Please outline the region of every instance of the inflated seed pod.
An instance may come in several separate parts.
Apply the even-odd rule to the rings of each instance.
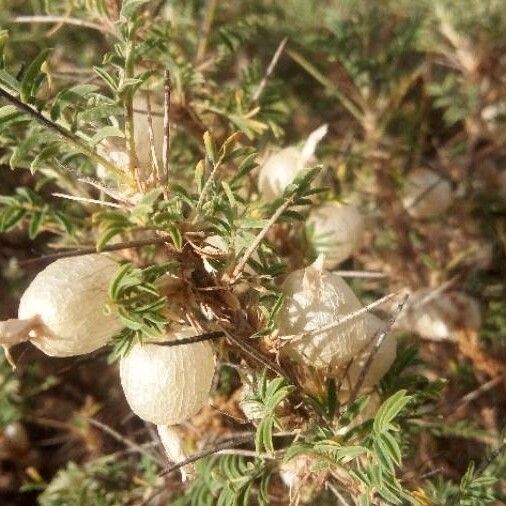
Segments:
[[[125,396],[133,412],[143,419],[157,425],[174,425],[182,422],[197,413],[208,401],[215,368],[215,360],[211,345],[207,342],[194,343],[170,347],[154,344],[136,344],[120,362],[120,377]],[[169,332],[166,340],[187,338],[196,334],[191,328],[183,328]]]
[[[307,268],[296,271],[288,275],[282,286],[286,299],[277,316],[277,325],[280,336],[294,336],[281,350],[296,361],[320,368],[328,369],[344,365],[358,353],[367,341],[367,334],[363,316],[323,331],[318,330],[333,324],[338,320],[362,308],[362,305],[345,281],[336,274],[322,269],[323,257],[319,257],[315,263]],[[310,335],[300,336],[311,331]]]
[[[375,354],[361,386],[363,390],[374,387],[388,371],[396,358],[397,342],[396,338],[389,333],[385,337],[381,345]],[[365,317],[368,338],[371,342],[366,351],[362,352],[352,363],[349,368],[346,379],[343,381],[342,388],[350,390],[355,386],[368,359],[370,352],[375,345],[376,341],[375,337],[385,328],[385,323],[377,317],[368,313]]]
[[[285,189],[307,165],[313,157],[317,145],[326,134],[328,129],[327,125],[323,125],[311,133],[306,142],[302,148],[291,146],[283,149],[275,153],[268,158],[262,166],[259,173],[258,184],[259,191],[263,198],[267,200],[273,199],[281,195]]]
[[[481,310],[477,301],[465,293],[456,291],[448,292],[432,296],[431,291],[427,289],[421,289],[413,294],[407,307],[398,320],[397,327],[402,330],[414,332],[425,338],[437,341],[448,340],[455,340],[457,330],[478,330],[481,325]]]
[[[310,244],[317,253],[325,255],[324,268],[332,269],[351,256],[359,246],[364,230],[364,221],[358,209],[352,205],[341,204],[337,202],[327,202],[311,210],[306,223],[306,233]]]
[[[449,182],[434,171],[424,168],[419,168],[414,170],[408,175],[405,186],[403,189],[402,201],[405,208],[412,217],[422,219],[435,217],[445,212],[451,204],[453,199],[451,186]]]
[[[149,175],[153,164],[150,131],[150,123],[145,94],[137,94],[134,98],[133,103],[134,115],[133,113],[135,148],[140,174],[143,179]],[[160,107],[156,105],[155,98],[151,95],[151,121],[153,136],[153,145],[155,157],[159,167],[162,167],[163,160],[164,120],[163,114]],[[117,140],[117,138],[108,138],[104,143],[99,146],[99,153],[105,157],[119,168],[127,171],[129,167],[129,155],[123,140]],[[99,164],[97,167],[97,174],[101,179],[106,180],[110,179],[111,175]]]
[[[134,133],[136,153],[140,166],[145,169],[150,169],[152,162],[151,147],[149,130],[150,126],[146,97],[142,95],[137,94],[134,99],[133,103],[134,113]],[[153,134],[153,146],[156,159],[160,167],[162,167],[164,131],[164,118],[163,113],[160,107],[156,105],[155,99],[152,95],[150,98],[151,110],[151,122]]]
[[[21,297],[18,313],[19,320],[11,320],[0,323],[0,345],[9,346],[28,340],[49,356],[65,357],[89,353],[105,345],[116,334],[124,327],[118,317],[112,312],[106,313],[105,309],[108,302],[108,290],[109,282],[116,272],[119,265],[107,256],[96,254],[59,259],[48,266],[37,275]]]

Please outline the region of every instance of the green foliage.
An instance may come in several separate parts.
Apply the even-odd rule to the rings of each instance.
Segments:
[[[184,496],[174,502],[174,506],[190,505],[195,506],[209,506],[213,505],[226,506],[246,506],[252,503],[262,505],[269,505],[268,487],[270,476],[269,467],[263,459],[249,459],[235,455],[227,456],[213,457],[200,461],[197,466],[198,477],[187,490]]]
[[[28,228],[28,235],[30,239],[34,239],[40,232],[45,231],[66,235],[73,235],[76,227],[76,220],[65,212],[47,204],[39,194],[27,187],[17,187],[14,195],[0,195],[0,232],[4,233],[13,229],[22,222],[27,222]]]
[[[92,504],[99,506],[114,506],[124,503],[128,499],[132,501],[140,501],[144,492],[144,487],[137,484],[144,479],[146,484],[150,482],[154,484],[156,477],[152,472],[152,464],[146,462],[138,468],[144,474],[138,477],[132,467],[132,461],[127,459],[118,462],[112,457],[103,457],[81,465],[71,462],[67,464],[66,468],[60,470],[49,484],[34,483],[26,488],[44,488],[38,499],[40,506],[62,506],[71,505],[87,506]]]
[[[165,312],[166,298],[160,294],[155,282],[177,266],[176,262],[168,262],[143,269],[134,267],[132,264],[126,263],[119,268],[117,273],[110,283],[109,288],[109,295],[111,302],[109,310],[117,313],[125,327],[113,340],[113,346],[112,359],[119,358],[128,352],[132,345],[145,339],[161,337],[168,322]]]
[[[286,384],[286,381],[282,378],[276,378],[270,381],[267,377],[266,370],[251,387],[251,391],[243,398],[244,408],[247,412],[253,412],[260,421],[257,427],[255,440],[255,444],[257,452],[261,452],[265,450],[269,452],[273,452],[274,448],[272,439],[273,429],[281,430],[282,428],[279,418],[276,413],[280,404],[288,397],[293,390],[292,386]]]
[[[136,249],[132,262],[123,264],[110,284],[108,310],[118,314],[125,328],[114,340],[111,361],[123,356],[134,343],[160,337],[170,325],[167,274],[174,274],[184,287],[184,317],[205,326],[226,326],[242,338],[249,335],[256,351],[274,360],[276,349],[275,320],[283,301],[279,276],[310,262],[302,237],[308,208],[325,199],[355,198],[367,212],[374,238],[374,259],[366,248],[342,268],[359,269],[386,262],[395,289],[414,274],[421,280],[439,280],[451,274],[445,271],[447,251],[431,247],[431,229],[416,221],[406,230],[407,219],[397,206],[405,172],[419,165],[437,165],[458,187],[456,208],[465,200],[493,241],[499,264],[504,254],[504,205],[497,188],[473,188],[483,161],[505,170],[502,156],[504,112],[504,6],[498,0],[469,0],[463,8],[457,0],[388,0],[379,4],[365,0],[247,0],[240,2],[109,0],[21,0],[0,11],[0,20],[8,29],[0,32],[0,90],[15,99],[0,108],[0,166],[9,173],[0,200],[0,233],[20,230],[43,246],[96,245],[97,250],[147,236],[168,242]],[[271,478],[281,465],[301,455],[309,457],[307,482],[326,484],[361,504],[415,504],[420,496],[437,504],[479,505],[502,499],[497,481],[506,473],[505,457],[498,458],[483,471],[466,462],[463,478],[418,480],[416,492],[403,473],[413,466],[414,443],[422,430],[429,437],[481,441],[487,455],[495,435],[470,418],[452,423],[437,418],[438,400],[446,395],[444,378],[429,382],[416,348],[402,343],[395,362],[376,388],[383,403],[373,418],[375,394],[361,392],[349,405],[340,405],[339,384],[322,373],[287,371],[308,381],[312,395],[298,395],[284,379],[248,369],[257,378],[243,405],[254,414],[256,457],[223,454],[198,461],[196,480],[177,493],[176,504],[269,504]],[[71,463],[56,475],[39,498],[42,506],[140,504],[150,492],[160,493],[155,463],[109,457],[79,465]],[[322,166],[307,166],[279,197],[266,202],[255,188],[256,170],[271,148],[298,144],[316,124],[329,123],[330,131],[318,152]],[[133,99],[146,90],[159,116],[168,74],[171,99],[168,174],[160,181],[154,167],[135,167]],[[506,330],[504,294],[499,268],[477,282],[474,292],[483,296],[485,313],[480,339],[502,358]],[[20,382],[3,360],[0,364],[0,427],[23,417],[31,395],[51,385],[30,369]],[[220,388],[212,395],[230,397],[238,385],[233,369],[256,363],[225,341],[219,344]],[[458,389],[475,389],[483,378],[467,364],[457,368]],[[61,16],[62,23],[17,23],[16,15]],[[231,277],[251,245],[258,243],[240,274],[230,283]],[[118,167],[108,157],[116,150],[130,160],[130,166]],[[286,37],[288,42],[278,62],[268,71],[275,50]],[[62,191],[78,200],[69,203],[50,195]],[[458,271],[454,279],[467,280],[476,274]],[[295,429],[298,433],[280,437],[279,431]],[[210,250],[211,237],[224,245]],[[444,227],[457,228],[455,216]],[[143,180],[136,168],[150,173]],[[370,291],[383,294],[383,284]],[[252,452],[253,445],[235,450]]]

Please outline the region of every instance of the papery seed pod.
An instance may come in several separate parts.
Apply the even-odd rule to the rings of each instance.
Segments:
[[[424,168],[419,168],[414,170],[408,175],[403,192],[402,201],[405,208],[409,214],[415,218],[430,218],[435,217],[445,212],[451,204],[453,199],[451,187],[449,182],[438,174],[431,170]]]
[[[142,94],[138,94],[134,97],[133,104],[134,113],[133,115],[135,148],[140,175],[143,180],[151,173],[152,166],[155,162],[152,156],[152,149],[150,135],[150,124],[146,96]],[[163,144],[165,132],[164,127],[164,119],[163,112],[160,107],[156,104],[154,96],[151,96],[151,123],[153,135],[153,144],[155,159],[161,169],[163,162]],[[128,171],[129,167],[129,155],[123,139],[113,138],[109,138],[99,146],[99,153],[121,169]],[[111,179],[111,176],[104,167],[99,164],[97,167],[97,176],[104,180]]]
[[[184,447],[184,441],[179,430],[176,426],[162,425],[157,425],[157,431],[166,453],[168,460],[174,463],[178,463],[184,460],[189,456]],[[180,468],[183,482],[192,477],[195,472],[195,468],[193,464],[189,464]]]
[[[150,126],[147,102],[145,96],[139,94],[135,96],[133,103],[134,113],[134,128],[135,148],[139,164],[144,170],[149,172],[154,161],[152,159],[150,137],[149,132]],[[150,98],[151,110],[151,122],[153,134],[153,145],[155,157],[159,167],[162,167],[163,159],[164,121],[164,116],[161,107],[156,104],[154,96],[152,94]]]
[[[285,189],[308,164],[314,155],[317,145],[326,134],[328,129],[327,125],[323,125],[310,134],[305,144],[302,148],[291,146],[283,149],[275,153],[268,158],[262,166],[259,173],[258,186],[260,193],[265,200],[271,200],[281,195]]]
[[[351,256],[359,246],[364,230],[364,221],[358,209],[352,205],[340,204],[336,202],[327,202],[311,210],[306,223],[306,231],[309,242],[318,255],[322,253],[325,257],[324,268],[332,269]]]
[[[412,331],[425,338],[437,341],[448,340],[455,340],[456,330],[477,330],[481,325],[481,311],[477,301],[465,293],[456,291],[443,293],[432,297],[430,289],[421,289],[412,295],[409,305],[401,315],[396,326],[400,330]]]
[[[374,387],[388,371],[396,358],[397,340],[394,336],[389,333],[385,337],[381,345],[375,354],[364,378],[361,389],[364,390]],[[374,347],[377,341],[376,337],[385,329],[386,324],[380,318],[368,313],[365,317],[368,340],[371,341],[366,350],[354,359],[343,382],[342,387],[344,389],[352,390],[358,381],[362,371],[365,366],[369,356],[370,352]]]
[[[169,347],[155,344],[136,344],[120,362],[120,372],[121,382],[127,401],[133,412],[146,421],[159,425],[174,425],[182,422],[197,413],[208,401],[215,368],[215,360],[211,345],[207,342],[197,342],[195,343]],[[194,336],[195,332],[189,327],[168,332],[165,340],[180,339]]]
[[[96,254],[64,258],[52,263],[37,275],[21,297],[18,313],[19,320],[10,320],[0,325],[0,344],[10,346],[23,341],[29,340],[38,348],[48,355],[63,357],[89,353],[107,344],[112,337],[121,331],[123,325],[114,312],[105,313],[106,305],[109,301],[108,294],[109,282],[116,272],[119,265],[107,256]]]
[[[324,369],[338,367],[345,364],[358,353],[368,340],[363,316],[323,331],[315,332],[362,308],[362,305],[345,281],[338,275],[322,269],[323,257],[319,258],[312,266],[290,273],[281,287],[287,299],[276,317],[280,336],[294,336],[281,350],[296,361]],[[311,335],[299,337],[305,333],[312,331]]]

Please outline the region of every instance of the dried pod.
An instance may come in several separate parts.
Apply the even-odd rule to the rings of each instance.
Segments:
[[[361,387],[364,390],[374,387],[389,370],[396,357],[397,341],[393,335],[387,334],[372,360]],[[377,340],[375,339],[385,327],[385,323],[377,317],[371,314],[367,314],[365,318],[367,335],[370,342],[366,350],[359,355],[352,363],[349,368],[346,379],[343,382],[342,388],[351,390],[357,383],[371,351],[374,347]]]
[[[455,333],[459,330],[477,330],[481,325],[481,312],[478,302],[473,298],[462,292],[454,291],[433,296],[430,290],[422,289],[412,295],[409,305],[398,320],[397,327],[403,330],[416,332],[422,337],[436,341],[449,340],[455,340]]]
[[[0,325],[0,344],[7,346],[29,340],[38,348],[48,355],[63,357],[89,353],[103,346],[124,327],[114,313],[105,313],[105,307],[108,301],[108,289],[109,281],[117,271],[118,264],[107,256],[96,254],[82,256],[59,259],[51,264],[38,274],[21,297],[18,313],[19,320],[10,320]]]
[[[364,221],[359,211],[355,206],[329,202],[315,208],[310,212],[307,220],[306,231],[309,242],[317,253],[325,255],[324,268],[332,269],[351,256],[359,246],[364,230]]]
[[[282,194],[285,189],[307,165],[312,158],[315,152],[317,144],[326,134],[328,129],[327,125],[323,125],[311,133],[308,138],[302,149],[294,146],[287,147],[269,157],[262,166],[259,173],[258,186],[260,193],[264,199],[268,200],[273,199]]]
[[[214,354],[211,345],[207,342],[194,343],[170,347],[156,344],[136,344],[120,362],[120,372],[121,382],[127,401],[133,412],[143,419],[158,425],[174,425],[182,422],[195,414],[207,403],[215,368]],[[187,338],[196,334],[190,327],[169,332],[166,340]]]
[[[183,461],[188,457],[188,453],[184,450],[184,441],[179,430],[176,426],[162,425],[157,425],[157,431],[169,461],[176,463]],[[193,464],[189,464],[180,468],[183,482],[190,478],[195,472],[195,468]]]
[[[134,114],[134,133],[136,153],[140,167],[148,171],[154,162],[152,159],[150,136],[150,117],[148,113],[148,109],[146,97],[141,95],[136,95],[133,102]],[[150,97],[151,111],[151,123],[153,134],[153,145],[156,161],[161,168],[163,161],[164,120],[163,110],[156,103],[153,96]]]
[[[367,341],[367,334],[363,316],[322,331],[321,329],[333,325],[340,319],[362,308],[362,305],[345,281],[337,274],[322,270],[323,257],[319,257],[313,265],[289,274],[282,286],[286,299],[276,319],[280,336],[292,336],[291,340],[281,349],[296,361],[305,363],[314,367],[327,369],[344,365],[360,351]]]
[[[435,217],[445,212],[451,204],[453,199],[451,187],[449,182],[434,171],[424,168],[418,168],[411,172],[408,176],[403,192],[402,201],[405,208],[412,217],[422,219]]]
[[[138,165],[140,169],[140,175],[143,180],[151,174],[151,169],[155,161],[161,168],[163,163],[164,115],[160,107],[155,101],[154,97],[151,95],[151,124],[153,135],[153,146],[151,145],[150,130],[150,117],[145,96],[137,94],[134,98],[133,103],[134,112],[133,117],[135,148]],[[108,138],[104,143],[99,146],[99,153],[121,169],[127,171],[129,168],[129,154],[125,145],[124,140],[116,138]],[[112,177],[100,163],[97,167],[97,176],[104,180],[108,180]],[[152,155],[152,146],[154,150],[155,160]]]

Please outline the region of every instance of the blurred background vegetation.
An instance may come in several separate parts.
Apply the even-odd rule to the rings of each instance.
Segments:
[[[329,198],[346,199],[353,196],[367,215],[367,239],[360,251],[341,268],[381,272],[384,278],[354,278],[352,286],[366,303],[401,288],[460,289],[478,300],[483,323],[466,341],[432,342],[407,330],[402,333],[398,360],[379,388],[384,399],[405,387],[415,399],[399,422],[397,440],[403,458],[395,466],[397,504],[504,504],[506,500],[506,453],[504,449],[506,414],[506,62],[506,14],[504,0],[282,0],[150,0],[0,0],[0,83],[4,89],[17,89],[24,100],[93,146],[116,135],[122,121],[121,96],[140,83],[161,91],[166,70],[171,80],[171,168],[182,185],[194,179],[195,164],[203,155],[202,135],[209,130],[218,146],[235,131],[242,132],[241,145],[261,158],[273,148],[298,143],[317,127],[327,122],[330,131],[317,149]],[[118,387],[117,374],[104,355],[75,359],[49,359],[29,345],[16,353],[17,371],[0,358],[0,504],[19,505],[214,504],[289,504],[289,491],[278,475],[283,457],[263,459],[239,455],[212,456],[198,462],[199,477],[187,486],[174,474],[160,478],[165,462],[153,429],[132,416]],[[96,162],[91,158],[64,148],[48,129],[5,103],[0,112],[0,194],[6,196],[0,200],[0,318],[14,317],[20,294],[42,265],[30,260],[56,249],[94,243],[113,227],[102,215],[92,222],[89,208],[53,195],[58,191],[82,191],[74,176],[94,176]],[[233,367],[222,365],[212,405],[186,428],[195,451],[204,435],[211,440],[251,428],[237,406],[239,379]],[[418,167],[428,167],[449,181],[456,196],[449,211],[431,220],[414,220],[403,210],[400,194],[408,172]],[[309,447],[318,464],[304,470],[293,503],[326,504],[360,504],[335,485],[333,473],[342,458],[315,444]],[[315,256],[303,239],[300,224],[280,233],[278,253],[290,271]],[[255,202],[255,168],[244,181],[245,196]],[[135,48],[134,68],[127,74],[128,47]],[[370,504],[392,504],[387,493]],[[267,72],[276,50],[279,57]]]

